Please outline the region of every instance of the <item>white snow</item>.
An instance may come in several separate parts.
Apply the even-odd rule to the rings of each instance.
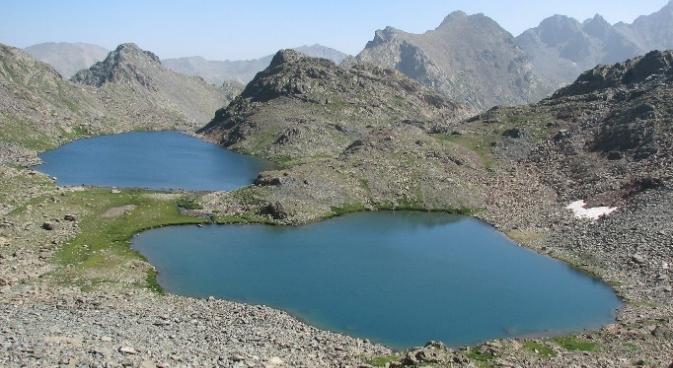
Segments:
[[[598,220],[601,216],[606,216],[615,211],[618,207],[602,207],[586,208],[586,204],[584,200],[580,200],[571,203],[565,208],[572,210],[577,218],[593,220],[593,221]]]

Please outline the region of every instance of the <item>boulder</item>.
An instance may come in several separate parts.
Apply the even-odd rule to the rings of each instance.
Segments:
[[[281,202],[276,202],[274,203],[270,203],[262,208],[260,213],[266,215],[270,215],[273,219],[281,220],[287,218],[288,214],[285,209]]]
[[[55,229],[55,225],[53,223],[49,222],[46,222],[41,225],[42,229],[48,230],[50,231]]]

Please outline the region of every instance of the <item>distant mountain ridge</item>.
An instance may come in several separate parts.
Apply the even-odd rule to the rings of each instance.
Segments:
[[[598,15],[581,23],[574,18],[558,15],[545,19],[537,27],[527,30],[516,38],[517,45],[523,49],[532,61],[537,74],[554,85],[559,86],[572,82],[579,74],[600,64],[611,64],[627,60],[654,50],[665,50],[673,48],[673,2],[669,2],[664,8],[652,14],[638,17],[632,24],[620,23],[612,25]]]
[[[468,15],[459,11],[449,14],[438,27],[421,34],[412,34],[390,27],[376,31],[374,38],[356,58],[357,62],[370,63],[396,69],[408,76],[460,102],[465,103],[479,111],[497,105],[514,105],[536,101],[551,92],[533,72],[533,67],[526,55],[516,44],[513,36],[491,19],[482,14]]]
[[[88,68],[95,63],[104,59],[110,51],[98,45],[84,43],[54,42],[35,44],[24,49],[25,51],[38,60],[46,63],[52,66],[66,79],[70,77],[80,70]]]
[[[203,78],[210,83],[219,85],[226,81],[236,81],[244,84],[252,80],[257,73],[268,67],[274,55],[272,54],[257,59],[243,60],[226,60],[222,61],[208,60],[199,56],[167,59],[163,61],[164,65],[177,72],[188,75],[199,76]],[[310,57],[318,57],[328,59],[338,64],[342,62],[348,55],[340,51],[324,46],[315,43],[314,45],[297,47],[293,49]]]

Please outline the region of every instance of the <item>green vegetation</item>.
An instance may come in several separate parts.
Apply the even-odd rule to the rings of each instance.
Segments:
[[[387,355],[377,356],[365,359],[365,362],[370,365],[376,367],[384,367],[389,363],[393,362],[399,359],[399,356],[394,354],[390,354],[392,355]]]
[[[437,135],[437,137],[444,141],[459,145],[473,152],[478,156],[485,168],[489,169],[492,168],[495,163],[494,156],[489,145],[494,141],[491,137],[483,135],[461,134],[452,134],[448,135],[442,134],[444,135]]]
[[[19,120],[7,114],[0,113],[0,142],[11,143],[32,150],[42,151],[54,147],[57,143],[53,139],[33,128],[29,122]]]
[[[356,212],[362,212],[367,211],[367,210],[363,204],[358,202],[354,202],[354,203],[345,204],[345,205],[337,207],[331,207],[332,215],[334,217],[343,215]]]
[[[148,272],[145,282],[146,280],[146,285],[148,289],[159,294],[163,294],[164,292],[163,288],[159,285],[157,278],[158,273],[156,270],[152,269]]]
[[[597,344],[591,341],[574,336],[566,336],[562,337],[556,337],[551,340],[556,343],[565,349],[569,351],[579,351],[592,352],[597,349]]]
[[[192,196],[185,196],[179,199],[178,199],[176,203],[178,207],[188,210],[198,210],[203,208],[201,204],[197,201],[196,197]]]
[[[108,280],[118,281],[119,276],[131,277],[132,272],[127,272],[129,267],[137,269],[139,265],[132,262],[143,258],[129,247],[129,239],[135,234],[146,229],[169,225],[203,223],[203,218],[182,215],[179,210],[177,204],[182,197],[176,194],[154,194],[140,190],[124,190],[117,194],[107,189],[91,189],[83,191],[67,193],[61,206],[80,210],[86,213],[79,222],[80,231],[78,235],[62,247],[56,254],[56,262],[62,266],[54,275],[57,281],[76,284],[86,288],[92,281],[101,282]],[[157,291],[161,290],[156,282],[156,271],[148,268],[146,277],[141,282],[144,286]],[[129,279],[130,284],[138,281]]]
[[[543,343],[535,341],[526,341],[523,345],[524,349],[534,353],[541,357],[545,358],[549,358],[553,357],[557,355],[555,351],[549,346]]]
[[[476,349],[471,349],[465,354],[469,359],[477,363],[478,367],[491,367],[491,361],[496,357],[493,353]]]

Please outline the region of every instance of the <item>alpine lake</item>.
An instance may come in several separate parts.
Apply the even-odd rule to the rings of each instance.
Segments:
[[[242,225],[176,226],[145,231],[134,237],[132,247],[140,252],[157,268],[159,284],[168,292],[193,297],[215,297],[247,303],[268,305],[283,310],[317,327],[373,340],[398,349],[437,340],[453,346],[470,344],[494,338],[554,334],[599,327],[612,321],[621,302],[609,286],[558,261],[535,253],[519,246],[490,226],[472,218],[439,213],[413,212],[377,212],[351,214],[308,225],[293,227],[248,224]],[[251,184],[259,172],[271,167],[269,163],[243,155],[177,132],[136,132],[79,140],[41,154],[44,163],[36,169],[56,177],[59,185],[82,185],[163,190],[216,191],[231,190]]]

